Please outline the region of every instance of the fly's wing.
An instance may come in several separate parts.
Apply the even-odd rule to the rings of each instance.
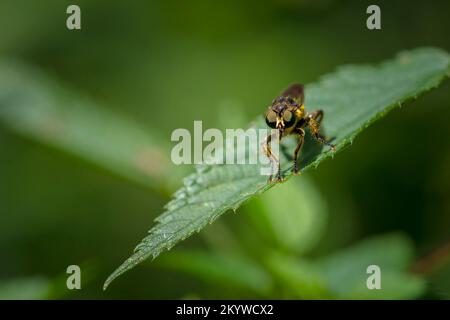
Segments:
[[[293,84],[287,88],[281,95],[282,96],[287,97],[291,97],[295,99],[301,107],[302,104],[303,106],[304,100],[304,86],[301,84]]]

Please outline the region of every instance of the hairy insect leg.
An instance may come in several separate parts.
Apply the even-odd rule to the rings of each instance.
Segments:
[[[299,128],[296,130],[296,134],[298,134],[299,138],[299,140],[296,148],[294,154],[294,163],[293,172],[294,174],[298,174],[299,173],[298,162],[298,157],[304,142],[305,132],[303,129]]]
[[[272,139],[277,137],[278,136],[280,140],[282,136],[278,133],[273,133],[266,137],[263,147],[264,152],[269,159],[270,160],[271,168],[271,174],[269,177],[269,183],[272,182],[273,174],[273,172],[274,162],[277,166],[277,180],[278,182],[282,181],[281,174],[281,168],[279,159],[273,154],[271,147],[271,143]]]
[[[317,110],[310,113],[306,116],[308,125],[309,125],[312,134],[317,141],[328,146],[334,151],[335,151],[335,146],[326,140],[326,138],[320,134],[320,125],[323,118],[324,112],[321,110]]]

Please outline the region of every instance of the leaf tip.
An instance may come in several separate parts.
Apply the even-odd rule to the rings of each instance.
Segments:
[[[114,273],[110,275],[106,280],[103,285],[103,291],[106,291],[109,286],[111,283],[115,278]]]

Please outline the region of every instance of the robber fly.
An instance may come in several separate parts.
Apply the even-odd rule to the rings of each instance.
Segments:
[[[264,151],[271,161],[277,164],[277,171],[276,178],[277,182],[282,182],[280,163],[279,159],[274,155],[271,149],[271,141],[278,136],[279,142],[284,137],[293,134],[298,136],[298,143],[294,153],[294,160],[293,173],[297,175],[299,171],[298,164],[298,156],[304,143],[305,129],[308,126],[313,137],[320,143],[327,145],[334,151],[335,147],[320,134],[320,125],[324,115],[323,110],[318,110],[308,113],[305,111],[304,102],[304,87],[300,84],[293,84],[276,99],[272,103],[269,107],[265,115],[265,121],[270,128],[279,130],[278,132],[270,134],[266,139],[264,145]],[[268,182],[272,182],[272,174]]]

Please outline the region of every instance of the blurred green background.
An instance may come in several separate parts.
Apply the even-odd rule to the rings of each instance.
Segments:
[[[366,27],[368,1],[307,0],[251,1],[76,1],[82,12],[82,31],[69,31],[65,26],[67,6],[74,1],[0,1],[0,74],[16,63],[24,68],[23,80],[36,75],[37,80],[15,88],[26,100],[36,96],[44,100],[58,91],[58,98],[71,104],[55,103],[52,107],[76,124],[80,145],[55,141],[45,133],[24,130],[22,118],[0,117],[0,298],[101,298],[424,298],[450,298],[450,267],[448,262],[450,234],[450,86],[448,82],[407,107],[396,110],[361,134],[352,147],[313,171],[276,188],[221,219],[152,262],[148,261],[116,281],[106,292],[101,291],[104,279],[126,258],[148,230],[190,167],[176,167],[170,162],[171,132],[176,128],[192,128],[193,120],[203,120],[203,127],[239,128],[263,113],[270,101],[291,82],[309,83],[345,63],[375,63],[393,56],[396,52],[420,46],[436,46],[450,52],[449,1],[376,1],[381,8],[382,30],[370,31]],[[381,292],[364,290],[366,274],[361,266],[380,261],[386,272]],[[108,156],[147,136],[151,147],[139,158],[129,160],[127,150],[113,159]],[[82,267],[82,290],[67,291],[65,269],[73,263]],[[97,146],[94,131],[111,133],[111,141]],[[0,83],[0,91],[14,81],[5,76]],[[78,103],[85,112],[73,111]],[[145,166],[148,160],[155,160],[151,167]]]

